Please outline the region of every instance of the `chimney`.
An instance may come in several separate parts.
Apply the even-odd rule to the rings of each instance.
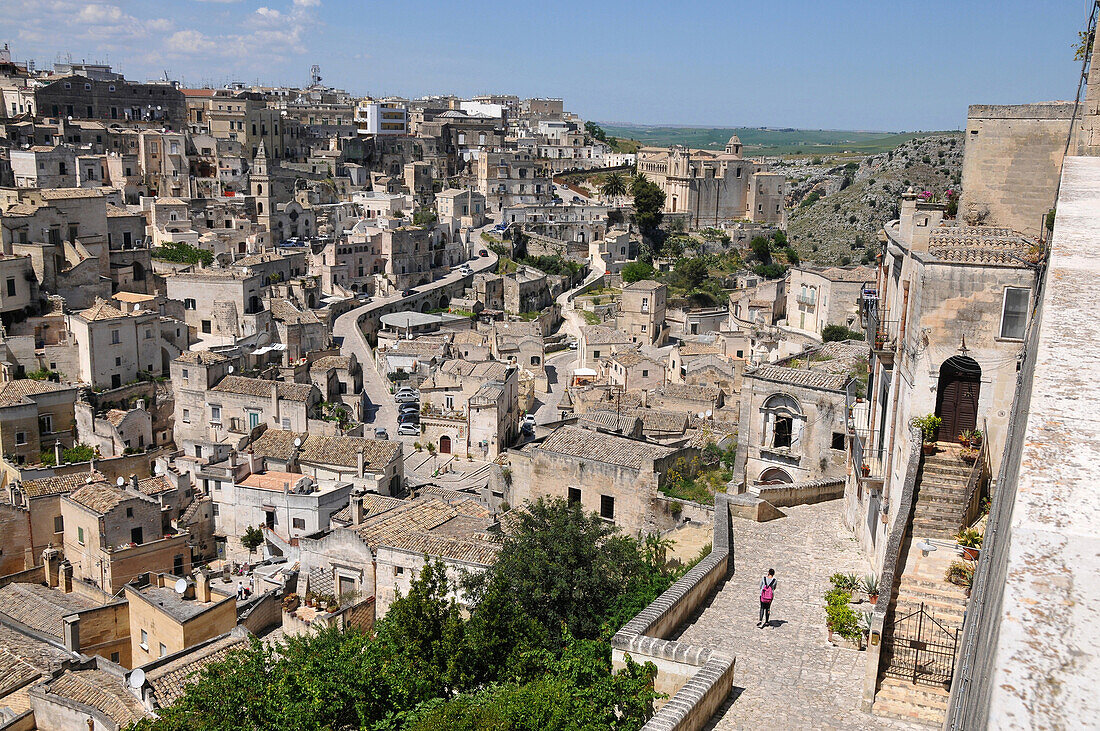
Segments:
[[[49,587],[58,587],[59,571],[60,551],[53,547],[51,542],[43,552],[42,557],[46,578],[46,582]]]
[[[197,601],[205,603],[211,601],[211,588],[209,578],[205,572],[198,571],[194,573],[196,586],[195,594]]]
[[[230,467],[237,467],[237,454],[236,450],[231,450],[229,457],[229,461]]]
[[[59,466],[63,464],[62,459],[62,447],[61,443],[58,439],[55,443],[54,448],[55,465]]]
[[[138,491],[138,479],[136,474],[131,474],[129,477],[130,486],[134,491]]]
[[[351,496],[351,507],[352,525],[358,527],[362,522],[364,518],[363,501],[363,496],[360,494]]]
[[[255,473],[255,458],[254,454],[250,451],[248,455],[248,465],[250,474]]]
[[[62,592],[67,594],[72,592],[73,565],[67,560],[62,560],[59,567],[58,576],[58,587]]]
[[[649,407],[649,389],[642,389],[642,395],[641,404],[644,409]]]
[[[146,401],[142,398],[137,399],[135,409],[146,410]]]
[[[357,473],[359,478],[363,478],[365,473],[365,460],[364,449],[360,448],[357,454]]]
[[[63,618],[63,639],[65,648],[71,652],[80,653],[80,646],[79,625],[80,619],[79,615],[73,615]]]

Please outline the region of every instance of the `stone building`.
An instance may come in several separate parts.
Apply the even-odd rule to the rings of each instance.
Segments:
[[[186,533],[163,534],[160,503],[137,490],[135,485],[116,486],[101,482],[92,482],[76,489],[61,498],[61,509],[64,526],[64,553],[74,567],[74,578],[95,584],[107,592],[114,594],[150,567],[171,567],[174,574],[183,575],[191,571],[191,556]]]
[[[670,502],[658,490],[664,486],[666,472],[681,458],[689,460],[694,450],[674,448],[571,426],[560,426],[540,442],[533,442],[509,453],[512,472],[511,483],[505,497],[511,506],[519,506],[543,496],[579,502],[586,512],[596,512],[604,519],[630,534],[660,532],[674,526],[679,521],[671,517]]]
[[[8,485],[2,503],[13,507],[7,514],[9,521],[20,523],[20,531],[0,532],[0,547],[6,560],[14,555],[18,560],[33,564],[49,545],[60,546],[64,540],[64,523],[60,503],[61,497],[90,482],[101,482],[106,478],[97,471],[86,471],[24,480],[13,480]]]
[[[788,326],[802,331],[820,335],[827,325],[839,325],[858,331],[860,327],[860,305],[865,287],[873,287],[878,275],[875,267],[863,266],[852,268],[814,268],[806,266],[790,268],[786,288],[787,296],[786,309]]]
[[[458,359],[444,362],[424,383],[423,403],[427,411],[421,418],[424,440],[437,446],[439,453],[465,455],[482,459],[494,459],[511,445],[519,433],[519,369],[494,361],[472,364]]]
[[[788,483],[842,477],[846,474],[847,387],[865,351],[864,347],[848,343],[828,343],[819,348],[747,371],[743,374],[736,469],[746,485]]]
[[[663,385],[665,381],[665,368],[663,364],[656,360],[645,355],[639,351],[634,349],[619,351],[611,356],[606,362],[606,370],[608,382],[626,389],[651,389]]]
[[[1036,238],[1041,232],[1045,215],[1050,209],[1057,187],[1062,160],[1075,109],[1072,100],[1022,105],[971,105],[968,110],[962,173],[962,194],[959,206],[959,218],[972,224],[986,224],[1008,228]]]
[[[264,297],[268,283],[262,275],[254,273],[248,268],[241,269],[235,268],[225,269],[211,268],[171,275],[165,279],[167,299],[183,302],[184,320],[192,337],[196,340],[212,345],[235,345],[238,339],[272,332],[271,313],[264,308]]]
[[[668,331],[665,320],[666,310],[667,286],[653,280],[640,280],[623,287],[619,302],[618,329],[628,335],[634,344],[663,346],[668,336]]]
[[[238,622],[235,595],[213,588],[211,575],[197,570],[193,580],[164,572],[152,571],[124,587],[128,608],[132,666],[136,667],[181,651],[232,630]],[[180,592],[176,586],[182,581],[185,588]]]
[[[694,150],[678,145],[667,148],[641,148],[637,153],[637,170],[666,192],[665,213],[680,213],[689,215],[691,227],[720,226],[725,222],[744,220],[785,226],[786,216],[785,206],[786,184],[784,174],[770,172],[767,164],[743,159],[741,141],[734,134],[722,153],[705,150]]]
[[[479,228],[485,224],[486,204],[484,195],[475,191],[450,188],[435,195],[435,200],[437,212],[440,219],[450,218],[457,219],[464,228]]]
[[[521,265],[516,272],[503,276],[503,285],[504,310],[511,314],[537,312],[550,305],[553,300],[549,275],[533,267]]]
[[[538,164],[538,160],[530,152],[512,151],[502,151],[498,152],[482,151],[477,158],[477,178],[478,192],[485,197],[488,209],[498,210],[519,204],[535,204],[549,201],[552,194],[552,185],[550,179]]]
[[[186,348],[188,340],[186,329],[180,321],[165,317],[154,311],[141,309],[139,305],[125,313],[103,300],[97,300],[92,306],[67,317],[67,326],[78,354],[79,373],[70,374],[97,389],[117,388],[137,380],[140,374],[168,375],[170,362]]]
[[[110,457],[142,451],[147,448],[155,446],[152,415],[144,408],[144,400],[139,399],[137,406],[132,409],[110,409],[104,413],[97,414],[92,406],[85,402],[78,402],[76,406],[76,429],[80,442],[95,448],[102,457]]]
[[[1006,228],[943,223],[944,206],[921,202],[910,192],[902,198],[900,219],[885,225],[886,242],[874,300],[868,301],[865,351],[870,361],[866,409],[855,409],[855,436],[850,445],[854,457],[872,465],[871,476],[853,475],[846,489],[846,520],[877,567],[883,559],[885,533],[895,516],[912,447],[906,436],[911,418],[933,414],[943,419],[936,440],[956,444],[962,432],[979,429],[987,442],[991,469],[996,473],[1003,452],[1017,380],[1017,367],[1031,315],[1037,284],[1037,267],[1028,261],[1038,252],[1037,242]]]
[[[589,325],[581,328],[581,336],[578,343],[579,358],[578,367],[595,370],[599,368],[602,359],[608,358],[619,350],[626,349],[634,344],[631,338],[620,330],[602,325]]]
[[[47,83],[35,89],[35,102],[40,114],[58,118],[91,119],[123,122],[127,121],[160,123],[176,130],[184,129],[186,122],[185,93],[167,83],[140,84],[123,80],[101,80],[78,75],[71,75]]]
[[[400,441],[380,440],[349,436],[330,436],[277,429],[269,429],[248,444],[249,454],[265,458],[265,464],[271,469],[287,472],[299,471],[315,480],[332,480],[352,483],[357,488],[385,495],[401,493],[404,483],[403,446]]]
[[[500,547],[498,535],[489,530],[495,522],[485,507],[464,493],[434,488],[410,500],[400,500],[369,494],[352,496],[349,506],[334,517],[335,529],[322,536],[311,536],[300,538],[301,573],[309,577],[312,585],[331,587],[334,597],[356,593],[374,595],[376,616],[383,617],[399,594],[407,596],[412,582],[428,560],[441,560],[451,580],[459,580],[467,572],[478,573],[491,565]]]
[[[58,441],[63,448],[72,447],[77,386],[30,379],[21,379],[0,384],[0,446],[6,459],[16,463],[39,463],[41,452],[53,452]]]

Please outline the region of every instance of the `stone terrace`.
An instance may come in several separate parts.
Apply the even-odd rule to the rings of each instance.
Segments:
[[[832,573],[854,571],[864,576],[870,569],[860,555],[855,541],[843,527],[841,500],[811,505],[783,508],[788,517],[764,523],[735,519],[732,525],[732,576],[692,624],[683,630],[678,640],[736,657],[733,693],[712,720],[709,728],[726,730],[763,726],[786,729],[911,729],[927,727],[875,717],[859,711],[867,654],[830,645],[824,625],[824,596]],[[779,579],[769,628],[756,628],[759,610],[758,589],[760,577],[771,566]]]

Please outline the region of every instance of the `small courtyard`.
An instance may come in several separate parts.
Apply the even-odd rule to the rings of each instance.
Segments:
[[[834,572],[869,574],[869,567],[842,522],[842,501],[831,502],[782,509],[788,517],[762,524],[735,518],[732,527],[732,576],[692,624],[682,631],[679,640],[719,650],[736,657],[733,693],[708,726],[716,730],[766,727],[787,729],[922,729],[927,727],[873,716],[859,710],[867,653],[830,645],[824,625],[824,592],[830,587],[829,578]],[[770,568],[775,569],[778,582],[769,628],[758,629],[760,577]]]

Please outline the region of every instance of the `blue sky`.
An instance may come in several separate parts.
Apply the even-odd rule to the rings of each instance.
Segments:
[[[1070,47],[1085,22],[1089,5],[1085,0],[911,1],[846,2],[825,0],[630,2],[561,2],[420,0],[412,3],[335,0],[0,0],[0,42],[9,41],[15,59],[33,58],[43,66],[65,52],[77,59],[108,59],[133,79],[168,74],[194,85],[235,80],[305,84],[311,63],[320,63],[325,82],[359,94],[501,93],[565,97],[567,108],[589,119],[655,124],[902,130],[957,128],[963,126],[968,103],[1016,103],[1073,97],[1079,68]]]

